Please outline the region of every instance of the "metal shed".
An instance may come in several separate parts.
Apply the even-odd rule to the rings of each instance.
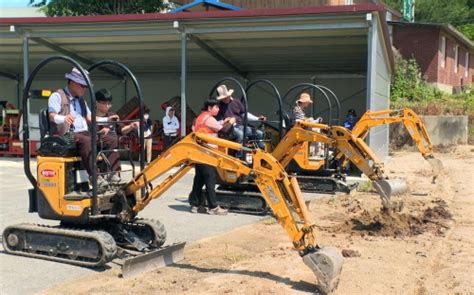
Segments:
[[[143,87],[146,103],[152,107],[158,108],[162,100],[180,94],[183,100],[196,110],[215,82],[225,76],[234,76],[244,82],[259,78],[270,78],[284,93],[291,85],[301,82],[313,82],[326,86],[334,91],[341,101],[343,115],[348,108],[355,108],[361,115],[366,109],[377,110],[389,107],[389,88],[393,65],[393,60],[386,22],[384,18],[385,7],[375,4],[332,6],[280,9],[198,12],[186,13],[41,18],[0,18],[0,99],[17,102],[17,94],[28,71],[42,59],[53,54],[66,54],[86,64],[105,59],[114,59],[128,65],[137,75]],[[126,79],[112,69],[108,69],[94,79],[103,87],[112,88],[115,97],[127,99],[130,95]],[[53,64],[43,71],[37,87],[45,88],[61,87],[64,83],[63,74],[69,70],[64,64]],[[382,159],[386,159],[388,154],[388,128],[379,127],[371,133],[369,143]],[[253,99],[251,103],[252,111],[256,113],[267,111],[269,101],[264,98],[268,91],[261,89],[257,100]],[[318,113],[324,113],[328,107],[316,98]]]

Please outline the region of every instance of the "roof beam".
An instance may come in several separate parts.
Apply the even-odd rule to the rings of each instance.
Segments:
[[[10,73],[5,73],[7,72],[0,71],[0,76],[1,76],[14,80],[18,80],[18,76]]]
[[[30,40],[42,45],[55,51],[70,57],[83,63],[89,65],[91,65],[95,63],[94,61],[87,58],[81,56],[71,51],[65,49],[52,43],[41,38],[31,37]],[[120,79],[123,79],[124,75],[112,70],[105,68],[99,68],[101,71],[111,75]]]
[[[208,45],[208,44],[196,36],[191,34],[187,34],[190,40],[191,40],[197,45],[203,49],[207,52],[212,56],[237,73],[243,78],[247,78],[248,74],[247,72],[244,72],[240,70],[240,69],[224,56],[216,50]]]
[[[19,76],[15,75],[8,73],[0,71],[0,76],[11,79],[16,81],[17,79],[18,81],[18,77]]]
[[[302,31],[325,30],[357,29],[366,29],[369,27],[365,21],[358,21],[356,22],[328,23],[305,24],[291,25],[273,25],[251,26],[244,26],[236,27],[238,26],[220,27],[205,27],[201,28],[197,27],[186,27],[184,31],[188,34],[229,33],[234,33],[238,32],[242,33],[249,32],[268,32],[291,31]]]
[[[152,29],[130,30],[97,30],[87,31],[87,29],[82,29],[84,30],[61,32],[55,31],[54,32],[46,31],[48,32],[34,31],[29,32],[31,37],[40,38],[64,38],[87,37],[106,37],[129,36],[149,36],[168,35],[172,35],[176,34],[176,29]]]

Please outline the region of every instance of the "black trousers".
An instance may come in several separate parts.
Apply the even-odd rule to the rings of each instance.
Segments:
[[[193,183],[193,187],[189,199],[190,205],[198,207],[200,206],[204,206],[207,199],[208,208],[212,209],[217,207],[216,198],[215,188],[216,182],[216,171],[214,167],[209,165],[201,164],[195,164],[195,174]],[[205,184],[206,190],[206,199],[204,198],[202,189]]]
[[[164,150],[168,149],[171,145],[173,141],[177,138],[177,134],[176,136],[164,135]]]
[[[75,132],[74,137],[76,144],[77,148],[82,159],[82,161],[89,175],[92,176],[93,167],[93,163],[91,137],[90,133],[87,131],[76,133]],[[106,155],[111,165],[111,171],[120,171],[120,154],[117,152],[110,152]],[[113,149],[117,148],[117,141],[116,137],[110,134],[108,134],[102,137],[103,145],[103,149]],[[101,171],[102,172],[109,172],[107,171]]]

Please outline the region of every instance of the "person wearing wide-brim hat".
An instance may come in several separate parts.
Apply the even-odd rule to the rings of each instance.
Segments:
[[[70,131],[74,131],[74,139],[76,143],[77,150],[90,177],[93,170],[91,150],[92,150],[91,137],[88,126],[91,121],[91,112],[86,102],[83,97],[86,91],[88,86],[85,78],[77,68],[73,68],[71,72],[64,74],[67,81],[67,86],[52,93],[48,100],[48,107],[49,119],[57,129],[57,134],[61,136]],[[102,177],[98,177],[97,183],[101,186],[108,184]],[[105,122],[110,119],[106,117],[104,118],[97,118],[97,122]],[[84,74],[88,75],[87,70]]]
[[[230,117],[235,119],[236,122],[234,126],[233,131],[235,137],[235,141],[241,143],[243,142],[243,119],[245,112],[244,106],[241,101],[232,97],[234,90],[232,89],[228,89],[226,85],[222,83],[217,89],[218,94],[217,99],[219,102],[219,112],[217,116],[217,120],[223,120]],[[256,132],[256,140],[257,146],[261,149],[265,148],[263,141],[264,134],[261,130],[257,129]],[[247,112],[247,117],[248,121],[266,121],[266,117],[262,115],[257,117],[249,112]],[[251,135],[252,131],[250,127],[247,126],[247,135]]]
[[[313,103],[309,94],[307,93],[301,93],[299,97],[296,102],[295,106],[290,110],[289,115],[292,126],[293,125],[297,122],[303,120],[307,118],[304,110],[310,105]]]

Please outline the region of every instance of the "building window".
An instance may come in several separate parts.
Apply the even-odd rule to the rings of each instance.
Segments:
[[[459,54],[459,47],[457,44],[454,48],[454,72],[457,73],[458,71]]]
[[[466,52],[465,55],[465,77],[468,77],[469,73],[469,52]]]
[[[444,68],[446,64],[446,38],[443,36],[441,39],[440,49],[441,53],[441,67]]]

